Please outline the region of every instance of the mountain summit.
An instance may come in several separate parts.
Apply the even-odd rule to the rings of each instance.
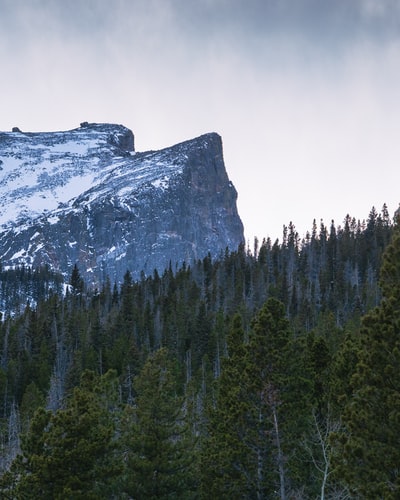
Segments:
[[[220,136],[213,132],[159,151],[135,152],[133,132],[121,125],[84,123],[79,128],[64,132],[24,133],[15,127],[12,132],[0,132],[0,258],[3,266],[25,265],[38,266],[46,264],[68,276],[75,262],[86,279],[96,283],[107,276],[120,282],[128,268],[136,278],[142,271],[150,275],[155,269],[162,271],[169,265],[187,263],[210,254],[215,257],[226,248],[235,249],[244,240],[243,226],[236,208],[237,193],[226,173]]]

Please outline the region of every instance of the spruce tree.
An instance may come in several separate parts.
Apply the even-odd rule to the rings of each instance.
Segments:
[[[105,389],[105,385],[90,372],[83,372],[80,386],[74,390],[64,409],[60,409],[55,413],[39,408],[34,416],[29,430],[22,440],[22,453],[15,461],[9,474],[4,477],[3,491],[12,493],[12,498],[23,499],[63,499],[67,498],[82,499],[108,498],[113,493],[114,477],[118,471],[117,460],[113,452],[113,426],[112,413],[105,403],[99,388]],[[107,400],[112,399],[107,389]],[[110,378],[107,373],[102,379]]]
[[[221,375],[217,385],[217,397],[209,419],[208,434],[203,447],[202,472],[203,497],[209,494],[214,498],[270,498],[278,492],[280,499],[287,498],[302,481],[301,437],[307,422],[307,414],[312,415],[308,403],[311,390],[310,381],[297,345],[292,338],[283,303],[270,297],[255,317],[249,335],[249,341],[245,342],[240,316],[235,317],[232,329],[228,336],[228,359],[223,360]]]
[[[351,379],[352,390],[343,413],[343,420],[345,431],[333,437],[338,444],[338,451],[336,459],[338,475],[344,478],[353,492],[363,498],[372,499],[376,498],[395,499],[400,497],[400,373],[400,233],[398,225],[392,241],[386,249],[380,275],[380,283],[383,299],[379,306],[363,317],[361,329],[361,346],[358,356],[358,363]]]
[[[75,264],[71,273],[70,282],[71,289],[72,293],[74,296],[78,296],[82,294],[84,290],[84,281],[80,274],[77,264]]]
[[[125,415],[124,431],[122,438],[125,444],[126,468],[124,474],[124,490],[130,497],[152,499],[175,498],[191,498],[191,491],[194,487],[192,472],[191,444],[188,440],[187,429],[184,424],[182,410],[182,398],[178,396],[173,366],[166,349],[162,348],[149,357],[139,375],[135,378],[134,385],[136,396],[134,408],[128,406]]]
[[[248,348],[249,361],[247,367],[251,384],[249,391],[252,408],[252,418],[250,422],[252,433],[249,438],[257,466],[254,481],[254,491],[257,498],[268,498],[278,492],[279,498],[285,499],[304,483],[301,439],[307,423],[307,417],[311,414],[310,404],[311,386],[310,375],[298,344],[291,334],[290,324],[286,316],[283,303],[271,297],[254,317]]]
[[[246,443],[246,436],[248,432],[248,420],[250,412],[250,403],[248,397],[249,381],[248,377],[249,372],[246,368],[247,361],[241,315],[236,314],[227,338],[228,357],[222,360],[221,375],[217,383],[215,406],[210,408],[207,426],[207,435],[202,444],[201,477],[201,498],[219,498],[223,499],[240,498],[250,498],[253,490],[252,478],[253,472],[250,462],[250,452]]]

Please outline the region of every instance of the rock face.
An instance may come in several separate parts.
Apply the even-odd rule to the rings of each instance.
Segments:
[[[228,178],[224,164],[221,138],[214,132],[163,150],[138,153],[134,151],[134,136],[130,130],[120,125],[84,123],[80,128],[65,132],[43,133],[23,133],[16,129],[10,133],[0,133],[0,258],[4,267],[22,264],[36,266],[47,264],[68,276],[76,262],[82,275],[94,283],[101,281],[107,276],[119,283],[128,268],[136,278],[142,272],[149,275],[156,269],[161,273],[170,263],[174,267],[184,262],[188,263],[209,254],[216,256],[226,248],[235,249],[243,240],[243,226],[236,208],[237,192]]]

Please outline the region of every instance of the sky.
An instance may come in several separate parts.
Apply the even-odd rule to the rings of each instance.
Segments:
[[[238,210],[244,224],[246,240],[252,245],[254,237],[282,239],[283,226],[292,222],[301,238],[311,229],[314,218],[318,223],[341,225],[347,214],[358,219],[366,219],[373,205],[379,212],[385,202],[392,216],[400,201],[400,0],[67,0],[0,0],[0,131],[6,131],[17,125],[23,131],[50,131],[75,129],[82,121],[123,124],[134,132],[136,151],[160,149],[209,132],[217,132],[222,136],[226,169],[238,192]]]

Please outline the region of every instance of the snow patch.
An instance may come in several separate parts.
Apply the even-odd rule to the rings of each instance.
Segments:
[[[153,186],[158,189],[165,189],[168,187],[169,183],[169,177],[165,176],[164,176],[161,178],[157,179],[154,181],[152,183]]]
[[[23,257],[26,257],[26,251],[24,250],[20,250],[13,255],[10,260],[15,260],[19,259]]]

